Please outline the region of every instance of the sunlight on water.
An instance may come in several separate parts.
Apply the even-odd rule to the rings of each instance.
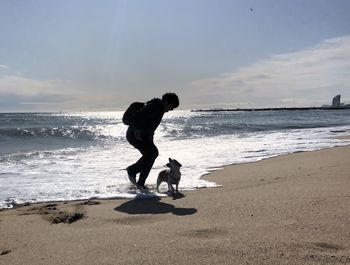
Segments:
[[[126,175],[125,168],[137,160],[140,154],[127,143],[125,138],[126,126],[121,123],[122,112],[100,112],[98,113],[42,114],[19,114],[5,117],[1,113],[0,140],[1,147],[0,154],[0,207],[11,207],[14,203],[28,202],[83,199],[95,197],[102,198],[118,197],[123,198],[133,198],[138,194],[131,186]],[[180,190],[188,190],[203,187],[211,187],[217,185],[199,178],[211,170],[227,164],[255,161],[282,154],[300,151],[307,151],[348,144],[349,140],[337,140],[335,136],[348,135],[350,131],[349,113],[321,112],[227,113],[199,113],[187,111],[175,111],[166,114],[155,135],[155,141],[160,154],[146,183],[154,188],[158,172],[164,169],[169,157],[177,159],[183,166]]]

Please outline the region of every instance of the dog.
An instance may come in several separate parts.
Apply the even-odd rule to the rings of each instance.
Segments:
[[[176,186],[175,191],[178,192],[178,187],[181,177],[180,167],[182,166],[177,160],[169,158],[169,162],[165,165],[171,169],[166,169],[161,171],[158,176],[157,181],[157,192],[159,192],[159,187],[162,182],[166,182],[168,185],[168,191],[172,193],[174,193],[174,189],[173,184],[177,185]]]

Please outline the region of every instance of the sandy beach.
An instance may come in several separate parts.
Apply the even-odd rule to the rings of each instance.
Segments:
[[[318,151],[290,154],[252,163],[228,166],[203,177],[223,186],[186,192],[174,197],[168,197],[149,200],[97,200],[60,203],[33,204],[13,209],[0,211],[0,265],[45,264],[94,264],[98,265],[107,264],[350,264],[350,145]]]

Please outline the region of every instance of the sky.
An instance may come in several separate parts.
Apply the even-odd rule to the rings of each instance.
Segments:
[[[51,0],[0,0],[0,112],[53,111],[107,111],[124,110],[132,101],[145,101],[161,96],[166,92],[176,92],[180,99],[180,109],[212,108],[304,107],[330,104],[333,96],[341,94],[343,103],[350,103],[350,1],[346,0],[130,0]]]

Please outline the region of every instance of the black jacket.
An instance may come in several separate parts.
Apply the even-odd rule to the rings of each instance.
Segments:
[[[154,98],[146,103],[145,107],[143,108],[135,114],[135,120],[134,124],[130,126],[129,130],[139,130],[145,133],[155,134],[154,133],[155,129],[156,130],[160,123],[164,114],[164,111],[163,104],[162,100],[158,98]]]

